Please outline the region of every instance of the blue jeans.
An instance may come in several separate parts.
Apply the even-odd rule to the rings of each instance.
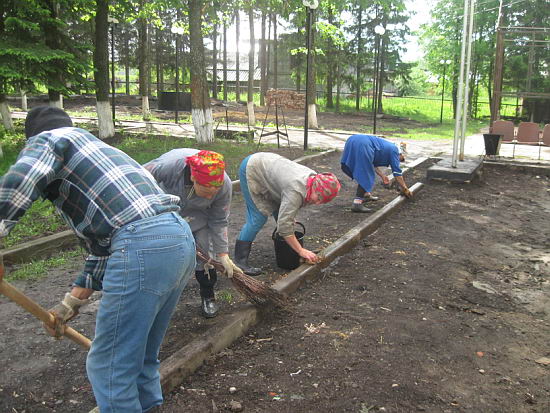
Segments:
[[[247,156],[241,163],[239,170],[239,175],[241,192],[246,203],[246,221],[238,237],[239,240],[246,241],[254,241],[255,237],[265,224],[267,221],[267,216],[261,213],[255,204],[251,196],[248,186],[246,175],[246,167],[250,156]]]
[[[176,213],[172,212],[130,223],[116,231],[111,241],[111,255],[108,260],[103,283],[103,293],[96,319],[96,333],[86,362],[87,372],[101,413],[142,413],[162,403],[158,356],[161,343],[178,300],[195,267],[195,244],[189,225]]]

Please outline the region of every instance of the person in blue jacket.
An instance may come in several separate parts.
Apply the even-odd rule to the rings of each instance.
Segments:
[[[405,159],[398,146],[391,142],[377,136],[371,135],[356,134],[349,137],[345,145],[341,160],[341,167],[343,172],[358,183],[356,194],[352,206],[352,211],[362,213],[372,211],[363,204],[367,201],[374,201],[379,198],[372,196],[372,190],[374,186],[376,175],[380,176],[384,185],[389,185],[389,180],[378,167],[390,167],[397,183],[400,187],[403,194],[409,198],[413,195],[408,188],[402,176],[402,172],[400,165]]]

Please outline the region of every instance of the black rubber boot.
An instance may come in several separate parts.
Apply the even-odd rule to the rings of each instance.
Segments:
[[[259,276],[262,272],[261,268],[258,268],[249,266],[248,261],[251,249],[252,243],[251,241],[236,240],[235,247],[235,254],[234,252],[235,264],[246,274],[252,276]]]
[[[219,308],[215,300],[214,286],[217,280],[217,274],[215,269],[210,269],[208,277],[203,270],[196,270],[195,273],[196,278],[199,283],[200,287],[201,305],[202,315],[206,318],[212,318],[216,316],[219,310]]]

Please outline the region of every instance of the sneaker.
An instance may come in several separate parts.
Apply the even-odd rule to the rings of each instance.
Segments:
[[[364,202],[375,201],[379,200],[379,197],[378,197],[371,195],[365,195],[363,198]]]
[[[363,213],[367,213],[372,212],[372,209],[366,207],[362,204],[357,203],[353,203],[352,206],[351,211],[354,212]]]

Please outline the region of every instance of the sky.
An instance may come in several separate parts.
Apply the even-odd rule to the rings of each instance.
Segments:
[[[411,32],[418,30],[422,24],[428,23],[430,20],[429,11],[431,7],[432,0],[406,0],[407,10],[411,10],[416,13],[414,17],[410,19],[408,24]],[[422,52],[418,44],[416,36],[408,36],[407,41],[407,52],[402,56],[402,60],[406,62],[416,61]]]
[[[431,3],[435,0],[406,0],[407,9],[415,12],[415,16],[409,20],[408,24],[411,32],[418,30],[423,23],[428,23],[430,18],[429,13]],[[406,62],[416,61],[422,52],[419,47],[416,36],[412,35],[407,37],[407,45],[406,43],[407,52],[402,56],[402,60]],[[249,47],[248,17],[243,12],[241,15],[240,54],[247,54]],[[235,29],[232,25],[228,30],[228,49],[231,53],[236,51],[235,44]],[[260,21],[258,19],[255,25],[255,31],[258,38],[261,31]],[[210,49],[211,45],[205,38],[205,43]]]

